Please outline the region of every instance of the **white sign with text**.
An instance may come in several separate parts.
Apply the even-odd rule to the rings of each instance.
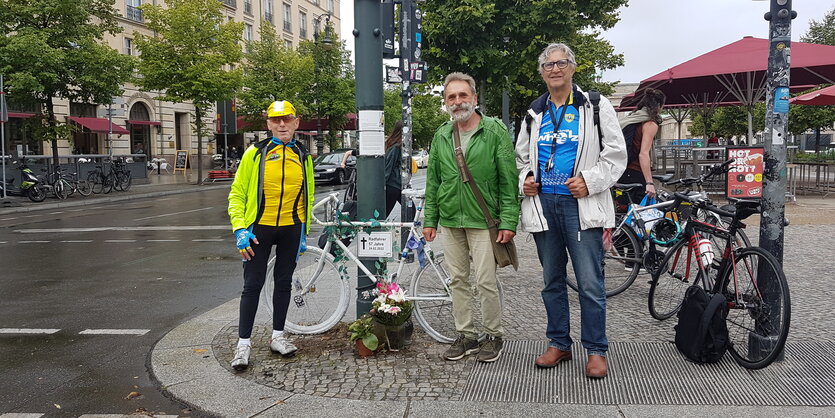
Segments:
[[[389,231],[383,231],[367,233],[360,231],[357,236],[357,252],[359,257],[377,258],[382,257],[387,258],[391,258],[393,254],[393,234]]]

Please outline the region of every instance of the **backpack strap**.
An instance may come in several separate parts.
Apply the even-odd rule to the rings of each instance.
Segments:
[[[728,303],[722,294],[715,294],[711,296],[710,300],[703,313],[696,336],[696,347],[701,347],[704,343],[704,338],[708,328],[709,324],[716,312],[722,305]]]
[[[593,108],[593,123],[597,128],[599,136],[599,143],[601,152],[603,148],[603,135],[601,126],[600,121],[600,109],[599,105],[601,96],[599,91],[593,90],[588,91],[588,96]]]
[[[533,118],[530,114],[526,112],[525,118],[526,128],[527,133],[530,140],[531,132],[531,126],[533,119]]]

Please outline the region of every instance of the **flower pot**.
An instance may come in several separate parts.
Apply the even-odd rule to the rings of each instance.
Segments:
[[[357,352],[360,357],[366,357],[370,356],[374,354],[374,351],[373,351],[366,347],[361,339],[355,341]]]
[[[383,333],[383,338],[380,340],[385,343],[389,351],[398,351],[405,348],[407,341],[407,327],[404,323],[400,325],[381,325]]]

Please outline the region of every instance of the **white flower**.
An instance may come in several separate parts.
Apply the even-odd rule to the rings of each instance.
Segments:
[[[373,303],[377,303],[384,304],[386,301],[386,295],[382,294],[381,294],[374,299]]]
[[[401,303],[405,301],[405,296],[402,290],[399,289],[398,291],[394,292],[389,295],[389,299],[390,299],[395,302]]]

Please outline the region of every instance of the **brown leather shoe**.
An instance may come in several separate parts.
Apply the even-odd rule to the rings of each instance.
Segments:
[[[535,360],[535,365],[540,368],[552,368],[558,365],[562,361],[567,361],[572,359],[572,351],[563,351],[558,349],[554,347],[549,346],[546,351]]]
[[[607,376],[608,372],[606,357],[598,355],[590,355],[589,354],[585,372],[587,377],[592,378],[598,379],[603,378]]]

